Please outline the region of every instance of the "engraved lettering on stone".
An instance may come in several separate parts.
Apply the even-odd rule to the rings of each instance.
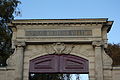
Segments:
[[[27,30],[25,33],[26,36],[42,36],[40,37],[47,36],[92,36],[92,30]]]

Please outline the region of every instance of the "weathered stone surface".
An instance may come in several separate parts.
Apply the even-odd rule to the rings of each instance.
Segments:
[[[66,20],[62,19],[56,20],[58,19],[48,20],[16,20],[12,22],[13,28],[12,26],[13,34],[12,43],[12,47],[16,49],[13,55],[11,55],[7,62],[8,62],[8,67],[5,69],[0,69],[0,79],[3,80],[29,80],[29,61],[37,57],[50,54],[57,54],[55,55],[62,54],[69,54],[78,56],[88,60],[89,62],[89,79],[92,80],[119,80],[119,78],[118,74],[120,73],[119,69],[112,69],[112,65],[111,67],[112,62],[111,58],[104,52],[104,48],[106,47],[107,43],[107,33],[112,25],[112,21],[107,21],[107,19],[70,19]],[[13,76],[16,75],[18,76]]]
[[[72,36],[73,37],[78,36],[76,37],[83,36],[92,36],[92,30],[67,30],[63,29],[65,30],[60,29],[56,30],[58,29],[48,30],[43,30],[39,29],[41,30],[28,30],[30,31],[26,30],[25,32],[25,36],[33,36],[46,37],[58,37],[62,36],[60,37],[64,36],[67,37]]]
[[[112,72],[112,80],[120,80],[120,67],[113,67]]]

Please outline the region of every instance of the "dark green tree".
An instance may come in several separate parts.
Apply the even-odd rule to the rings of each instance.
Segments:
[[[108,48],[105,50],[108,55],[112,58],[113,62],[113,66],[120,66],[120,43],[116,44],[108,44]]]
[[[57,74],[30,74],[29,78],[30,77],[29,79],[32,80],[80,80],[80,74],[59,74],[55,73]]]
[[[12,30],[8,27],[7,23],[10,23],[14,18],[14,13],[19,14],[20,12],[16,9],[18,5],[20,2],[21,1],[15,0],[0,0],[0,66],[6,66],[7,65],[6,62],[7,58],[12,54],[11,44]]]

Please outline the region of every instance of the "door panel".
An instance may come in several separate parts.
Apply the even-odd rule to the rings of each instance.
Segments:
[[[30,60],[30,73],[80,73],[78,74],[84,73],[88,73],[88,60],[85,59],[77,56],[71,55],[67,55],[63,54],[61,55],[57,55],[53,54],[55,55],[47,55],[38,57],[32,60]]]
[[[60,57],[60,72],[65,73],[80,73],[78,74],[84,73],[88,73],[88,60],[75,56],[71,55],[63,55],[61,56]]]
[[[58,60],[59,57],[55,55],[46,55],[48,56],[44,56],[38,57],[30,61],[30,72],[33,73],[49,73],[58,72],[58,64],[59,60],[58,62],[59,58]]]

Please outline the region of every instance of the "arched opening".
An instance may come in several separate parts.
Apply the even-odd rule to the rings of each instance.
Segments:
[[[30,73],[29,80],[35,80],[35,76],[41,78],[41,80],[42,80],[43,77],[45,79],[43,80],[48,80],[49,77],[49,80],[72,80],[72,79],[68,79],[68,77],[71,78],[69,77],[73,76],[75,77],[76,75],[76,79],[76,80],[80,80],[78,79],[77,78],[79,78],[79,74],[87,74],[89,73],[88,66],[88,60],[85,59],[80,57],[68,54],[62,54],[58,55],[56,54],[52,54],[50,55],[46,55],[38,57],[34,59],[30,60],[30,66],[29,70],[30,68],[29,73]],[[55,77],[57,76],[58,78],[58,75],[63,77],[59,77],[59,79],[53,79],[52,75],[53,76]]]

